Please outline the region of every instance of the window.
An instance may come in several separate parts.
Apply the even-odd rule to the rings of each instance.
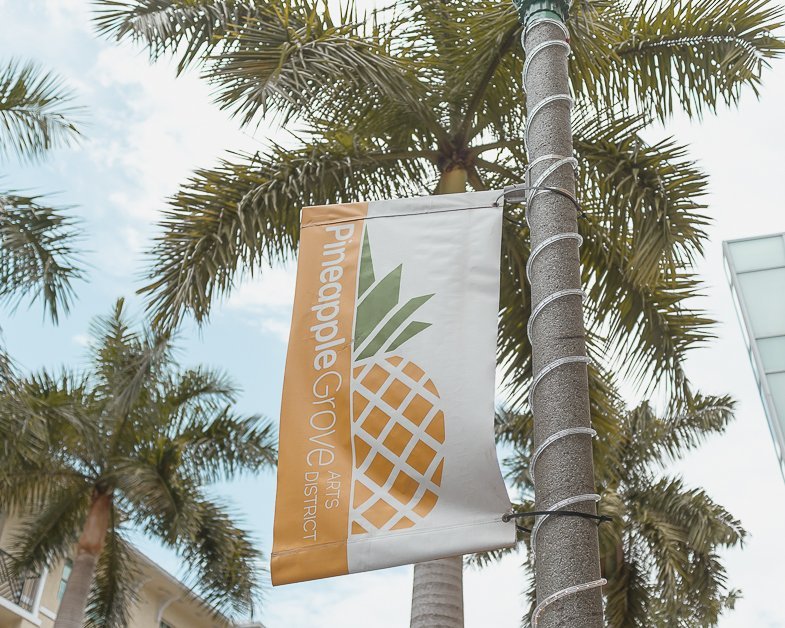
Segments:
[[[785,335],[785,277],[785,267],[773,269],[749,272],[738,274],[738,280],[741,290],[741,297],[746,306],[754,338],[763,338],[772,336]]]
[[[167,622],[163,620],[162,619],[159,625],[159,628],[174,628],[172,625]]]
[[[767,373],[785,372],[785,336],[776,336],[765,338],[758,341],[758,348],[764,368]]]
[[[751,271],[768,269],[785,265],[785,241],[781,235],[738,241],[730,243],[731,254],[736,271],[740,273]]]
[[[65,591],[66,586],[72,570],[73,564],[69,558],[65,563],[62,573],[59,585],[57,599],[61,601]]]

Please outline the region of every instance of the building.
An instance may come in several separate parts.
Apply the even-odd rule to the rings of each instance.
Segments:
[[[763,403],[782,473],[785,479],[785,233],[723,242],[725,265],[754,373]]]
[[[227,618],[210,612],[205,603],[184,584],[142,554],[138,553],[141,576],[137,602],[130,614],[129,628],[264,628],[258,623],[234,624]],[[66,561],[43,573],[20,579],[12,578],[10,570],[10,549],[13,536],[14,519],[4,521],[0,513],[0,628],[52,628],[70,570],[70,562]]]

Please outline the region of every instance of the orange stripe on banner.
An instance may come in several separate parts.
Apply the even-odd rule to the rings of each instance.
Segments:
[[[349,505],[352,478],[351,415],[351,347],[357,288],[357,270],[361,246],[363,221],[367,214],[367,203],[309,207],[303,210],[296,290],[284,381],[279,440],[279,456],[271,574],[274,586],[348,573],[347,548]],[[328,220],[356,221],[324,224]]]
[[[334,222],[338,223],[355,219],[361,219],[366,218],[368,203],[347,203],[341,204],[314,206],[304,208],[302,213],[301,224],[303,228],[315,226],[320,226],[324,223]],[[361,228],[362,224],[357,222],[357,228]]]

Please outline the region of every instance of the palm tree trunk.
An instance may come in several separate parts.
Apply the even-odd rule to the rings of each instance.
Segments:
[[[411,628],[449,628],[464,627],[463,608],[463,558],[459,556],[445,559],[416,564],[414,570],[411,624]]]
[[[103,548],[108,527],[111,508],[111,494],[96,491],[93,496],[91,506],[81,535],[77,545],[77,553],[73,560],[73,566],[59,608],[54,628],[82,628],[84,621],[85,611],[97,560]]]
[[[463,558],[460,556],[416,564],[414,570],[411,619],[410,628],[464,628],[463,607]],[[467,173],[465,169],[457,167],[443,172],[437,188],[437,194],[459,193],[466,191]]]

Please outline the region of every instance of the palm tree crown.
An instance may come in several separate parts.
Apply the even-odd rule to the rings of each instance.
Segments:
[[[710,435],[723,432],[732,418],[735,404],[730,398],[696,395],[686,407],[669,409],[665,416],[658,416],[648,402],[626,411],[617,397],[619,419],[612,434],[602,430],[595,451],[595,474],[600,500],[598,513],[611,517],[611,522],[600,526],[601,570],[609,585],[605,588],[607,625],[612,628],[639,628],[678,626],[715,626],[722,611],[732,608],[740,592],[727,589],[727,574],[718,558],[718,551],[742,542],[746,535],[739,521],[701,490],[686,487],[680,478],[662,475],[663,467],[682,457]],[[509,478],[524,496],[520,511],[534,510],[534,491],[528,468],[533,444],[532,415],[501,412],[496,425],[500,441],[516,446],[516,453],[508,460]],[[474,556],[471,561],[483,565],[496,554]],[[535,595],[533,585],[529,592],[533,611]],[[521,534],[521,540],[529,544],[529,534]]]
[[[125,0],[100,3],[96,23],[103,34],[145,41],[153,56],[179,53],[181,67],[198,61],[216,89],[218,102],[250,125],[267,113],[298,127],[294,147],[274,145],[263,154],[237,155],[209,170],[199,170],[172,200],[166,211],[145,290],[157,323],[176,324],[187,310],[202,322],[216,297],[230,289],[238,272],[289,256],[297,244],[299,208],[303,205],[387,197],[435,190],[449,171],[462,170],[473,189],[498,187],[521,180],[526,164],[522,141],[526,105],[521,88],[522,54],[517,42],[522,29],[510,2],[432,0],[397,3],[395,8],[364,16],[348,3],[336,18],[321,4],[292,0],[281,3],[262,0]],[[712,0],[670,3],[594,0],[574,3],[571,17],[572,45],[571,74],[578,110],[574,121],[584,210],[584,263],[591,330],[602,333],[602,354],[624,355],[629,374],[655,381],[666,377],[677,389],[685,383],[680,365],[685,351],[706,339],[710,321],[684,303],[698,288],[689,265],[701,252],[706,219],[700,212],[706,179],[672,139],[650,146],[639,135],[653,115],[663,118],[679,107],[695,115],[737,100],[744,87],[757,88],[766,60],[780,54],[785,44],[770,34],[780,23],[781,11],[763,0],[741,0],[728,5]],[[505,233],[505,268],[502,307],[501,358],[513,383],[524,387],[530,367],[521,309],[529,309],[521,266],[527,255],[527,231],[510,224]]]
[[[44,371],[19,379],[6,371],[0,406],[0,438],[6,444],[0,457],[0,510],[16,512],[25,518],[15,545],[18,569],[39,569],[71,554],[75,543],[79,553],[94,551],[97,562],[87,610],[89,626],[123,626],[135,595],[135,568],[127,533],[131,527],[153,536],[178,553],[189,568],[193,585],[215,609],[250,612],[259,575],[259,554],[230,511],[208,493],[208,485],[246,471],[254,471],[275,465],[273,429],[257,416],[240,416],[231,408],[237,392],[225,376],[204,367],[175,370],[170,336],[131,330],[121,300],[109,316],[95,324],[90,370],[85,372],[63,371],[57,374]],[[85,541],[101,507],[106,514],[93,549]],[[67,588],[60,611],[70,594]]]

